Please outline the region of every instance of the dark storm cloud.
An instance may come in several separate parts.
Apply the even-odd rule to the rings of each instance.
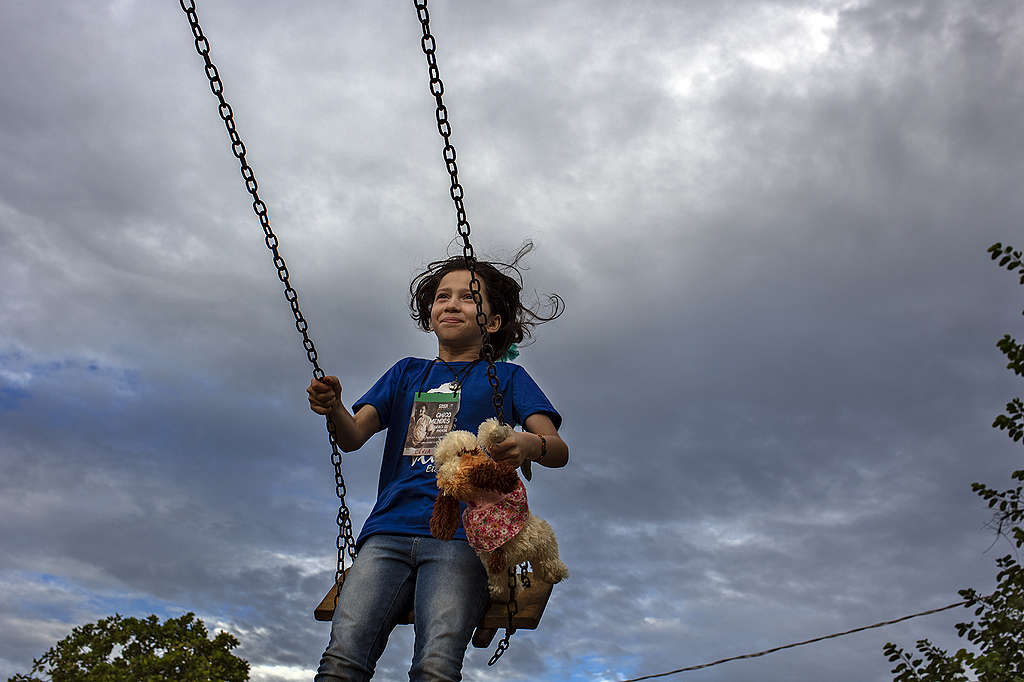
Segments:
[[[1016,387],[1003,370],[993,341],[1019,322],[1013,281],[994,271],[983,251],[994,240],[1014,241],[1021,221],[1021,11],[1014,3],[906,2],[732,4],[431,3],[476,248],[499,259],[533,237],[526,287],[564,296],[568,310],[520,358],[563,412],[573,465],[535,477],[530,504],[554,525],[573,577],[557,589],[540,632],[520,634],[497,670],[486,667],[489,651],[470,652],[466,679],[619,679],[800,639],[952,602],[958,587],[991,585],[993,551],[970,480],[1003,481],[1017,452],[987,425]],[[324,425],[304,407],[305,358],[178,7],[126,2],[102,6],[8,4],[1,9],[7,47],[0,125],[0,265],[9,286],[0,308],[0,457],[3,461],[0,629],[5,630],[0,674],[18,672],[70,628],[133,603],[140,614],[191,609],[239,634],[258,679],[304,679],[326,643],[327,628],[309,617],[333,575],[333,488]],[[398,357],[435,352],[406,316],[407,281],[425,262],[458,248],[414,11],[406,6],[362,8],[317,3],[283,16],[274,3],[214,4],[199,10],[324,365],[342,378],[349,403]],[[704,673],[708,680],[886,679],[881,641],[951,640],[953,614]],[[344,458],[356,527],[373,503],[379,442]],[[382,679],[404,676],[412,639],[407,627],[397,633],[379,668]]]

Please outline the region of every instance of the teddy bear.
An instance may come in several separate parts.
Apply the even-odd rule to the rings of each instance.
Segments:
[[[529,560],[538,579],[554,584],[568,577],[568,568],[560,559],[555,536],[550,524],[529,512],[525,488],[513,466],[493,461],[487,453],[489,447],[508,438],[512,429],[492,417],[480,425],[477,436],[467,431],[453,431],[445,435],[435,447],[433,454],[439,490],[430,523],[431,534],[436,538],[450,540],[459,526],[459,501],[468,505],[461,519],[469,542],[486,568],[490,597],[496,601],[507,601],[509,597],[508,568]]]

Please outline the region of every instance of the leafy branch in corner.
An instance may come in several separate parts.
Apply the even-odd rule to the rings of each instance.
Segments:
[[[923,638],[916,643],[916,656],[895,644],[887,642],[882,651],[895,666],[892,670],[895,682],[957,682],[971,680],[982,682],[1024,682],[1024,569],[1011,554],[997,559],[997,587],[991,595],[983,596],[971,588],[958,592],[973,609],[975,620],[956,624],[957,634],[974,646],[974,652],[962,647],[952,655]],[[1024,506],[1021,499],[1022,485],[1000,491],[978,482],[971,487],[995,512],[993,523],[997,536],[1007,537],[1017,550],[1024,547]],[[1005,412],[995,417],[992,427],[1006,432],[1013,442],[1020,443],[1024,435],[1024,402],[1017,396],[1006,404]],[[996,242],[987,251],[998,266],[1010,272],[1020,271],[1019,284],[1024,285],[1024,270],[1021,251]],[[996,344],[1008,361],[1006,367],[1018,376],[1024,376],[1024,347],[1007,333]],[[1024,468],[1011,474],[1011,479],[1024,484]]]
[[[176,618],[170,618],[161,624],[155,614],[143,619],[116,615],[76,628],[34,662],[29,675],[19,674],[9,678],[8,682],[74,682],[99,679],[104,682],[130,682],[168,680],[183,682],[242,682],[249,679],[249,663],[230,653],[240,642],[228,632],[219,632],[211,641],[204,623],[190,612]]]

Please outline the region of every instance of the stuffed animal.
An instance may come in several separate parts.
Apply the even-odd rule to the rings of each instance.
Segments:
[[[492,418],[480,425],[477,437],[466,431],[453,431],[443,437],[433,452],[439,490],[430,524],[433,537],[450,540],[459,526],[459,501],[467,504],[462,520],[469,543],[479,556],[487,571],[490,596],[496,601],[508,601],[508,567],[530,561],[537,579],[554,584],[568,577],[568,569],[560,559],[555,535],[549,524],[529,512],[524,485],[511,465],[494,462],[487,454],[488,448],[508,438],[512,429]]]

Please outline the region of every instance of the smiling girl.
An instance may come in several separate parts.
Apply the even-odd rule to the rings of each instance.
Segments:
[[[410,285],[412,318],[438,341],[435,359],[408,357],[399,361],[347,410],[341,402],[341,383],[334,375],[312,381],[307,390],[311,410],[334,419],[339,447],[348,452],[359,449],[374,433],[387,428],[376,502],[357,539],[358,555],[345,581],[334,614],[330,643],[321,660],[316,680],[370,680],[389,636],[401,616],[413,608],[415,620],[415,646],[409,675],[411,682],[460,680],[464,655],[474,629],[487,606],[486,572],[460,528],[452,542],[431,537],[429,522],[438,489],[431,452],[437,441],[454,428],[476,432],[481,422],[494,415],[486,363],[481,362],[482,336],[464,257],[458,256],[430,264]],[[557,432],[562,418],[523,367],[509,362],[496,362],[495,367],[507,422],[524,427],[490,450],[493,460],[519,467],[533,463],[552,468],[566,466],[569,449]],[[475,260],[489,340],[497,357],[515,356],[513,345],[532,335],[532,327],[562,314],[561,298],[551,296],[551,315],[544,316],[523,305],[521,278],[516,266],[533,245],[528,243],[509,265]]]

